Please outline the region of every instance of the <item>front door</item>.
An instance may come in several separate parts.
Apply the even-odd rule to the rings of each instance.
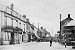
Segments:
[[[14,44],[14,33],[11,33],[11,40],[10,44]]]

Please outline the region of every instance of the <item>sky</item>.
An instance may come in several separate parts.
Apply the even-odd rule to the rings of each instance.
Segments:
[[[71,14],[71,18],[75,19],[74,15],[75,17],[75,0],[0,0],[0,3],[7,6],[11,6],[9,5],[13,3],[14,5],[14,10],[16,11],[22,15],[26,15],[27,19],[28,17],[30,21],[32,24],[33,22],[36,27],[38,26],[38,22],[40,27],[42,26],[43,28],[47,28],[45,29],[50,32],[51,36],[52,35],[56,34],[59,29],[59,26],[60,18],[59,14],[61,14],[61,18],[62,20],[66,18],[67,18],[68,14]]]

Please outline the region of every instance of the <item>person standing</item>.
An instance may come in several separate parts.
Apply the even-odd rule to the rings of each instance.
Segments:
[[[66,47],[66,38],[65,40],[65,49]]]

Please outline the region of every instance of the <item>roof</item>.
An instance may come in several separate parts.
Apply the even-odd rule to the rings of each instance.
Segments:
[[[44,30],[44,29],[40,29],[40,30],[43,34]]]
[[[62,26],[71,21],[72,20],[74,20],[72,18],[68,17],[67,18],[61,21],[61,26]]]
[[[61,21],[61,26],[65,26],[64,25],[66,26],[71,20],[74,20],[70,17],[69,17],[65,18],[65,19]],[[57,31],[57,33],[60,33],[60,31]]]
[[[67,25],[64,26],[75,26],[75,20],[71,20]]]

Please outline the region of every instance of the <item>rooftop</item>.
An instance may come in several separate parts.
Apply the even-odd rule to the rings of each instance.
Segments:
[[[73,20],[70,16],[70,14],[67,15],[69,16],[65,19],[61,21],[61,26],[65,25],[66,24],[72,20]]]

